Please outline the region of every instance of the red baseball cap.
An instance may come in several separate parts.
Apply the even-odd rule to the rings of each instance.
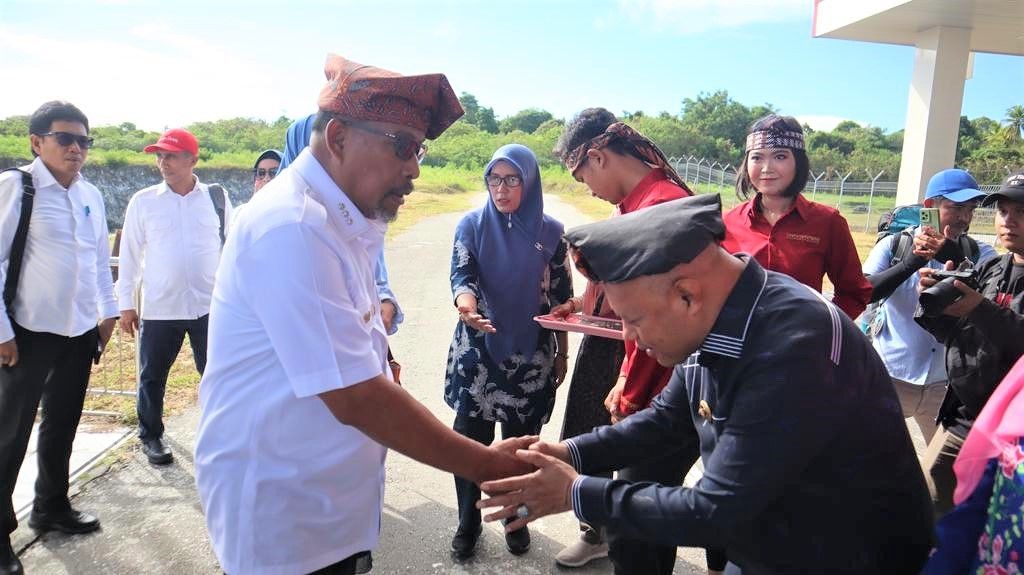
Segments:
[[[185,129],[177,128],[169,130],[162,134],[155,144],[149,145],[144,148],[144,153],[154,153],[160,151],[173,152],[189,152],[192,156],[197,157],[199,148],[197,140],[194,135]]]

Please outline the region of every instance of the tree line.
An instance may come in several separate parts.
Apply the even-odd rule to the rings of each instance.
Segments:
[[[668,156],[694,156],[722,164],[737,165],[741,159],[746,130],[754,120],[777,109],[769,103],[749,106],[731,99],[727,91],[722,90],[682,99],[680,113],[651,115],[638,111],[624,111],[618,116],[657,143]],[[424,165],[482,169],[495,149],[508,142],[519,142],[535,150],[543,167],[558,165],[551,152],[566,122],[545,110],[530,108],[498,120],[493,109],[482,105],[474,95],[463,92],[460,99],[467,113],[437,140],[429,143]],[[897,179],[903,138],[902,130],[887,133],[880,128],[844,121],[828,132],[804,126],[812,171],[843,175],[853,171],[852,180],[869,179],[884,169],[886,179]],[[997,183],[1009,170],[1024,168],[1024,105],[1010,107],[1002,119],[960,117],[956,164],[973,172],[984,183]],[[250,168],[255,157],[266,148],[281,148],[290,119],[283,116],[273,121],[239,118],[194,123],[185,127],[196,135],[201,145],[200,160],[203,168]],[[144,146],[157,140],[160,133],[142,130],[129,121],[115,126],[94,126],[90,133],[97,140],[90,161],[102,165],[151,165],[152,158],[140,152]],[[0,159],[27,160],[32,158],[27,144],[28,116],[12,116],[0,121]]]

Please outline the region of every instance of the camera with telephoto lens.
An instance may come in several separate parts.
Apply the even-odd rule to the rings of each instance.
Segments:
[[[961,299],[963,295],[954,284],[954,280],[959,280],[972,289],[978,290],[979,286],[976,276],[976,270],[966,261],[956,270],[936,270],[931,276],[938,282],[920,293],[919,300],[923,314],[929,317],[936,317],[941,315],[944,309]]]

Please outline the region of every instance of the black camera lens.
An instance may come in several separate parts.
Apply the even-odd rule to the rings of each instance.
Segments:
[[[962,297],[962,293],[954,285],[955,277],[947,277],[934,285],[921,292],[919,300],[922,310],[925,316],[934,317],[941,315],[943,310],[950,305],[954,303]]]

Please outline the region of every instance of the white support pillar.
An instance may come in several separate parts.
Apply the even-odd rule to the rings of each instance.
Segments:
[[[909,94],[897,196],[897,206],[921,202],[928,179],[940,170],[953,167],[970,49],[971,29],[937,26],[920,32],[917,41],[912,82]]]

